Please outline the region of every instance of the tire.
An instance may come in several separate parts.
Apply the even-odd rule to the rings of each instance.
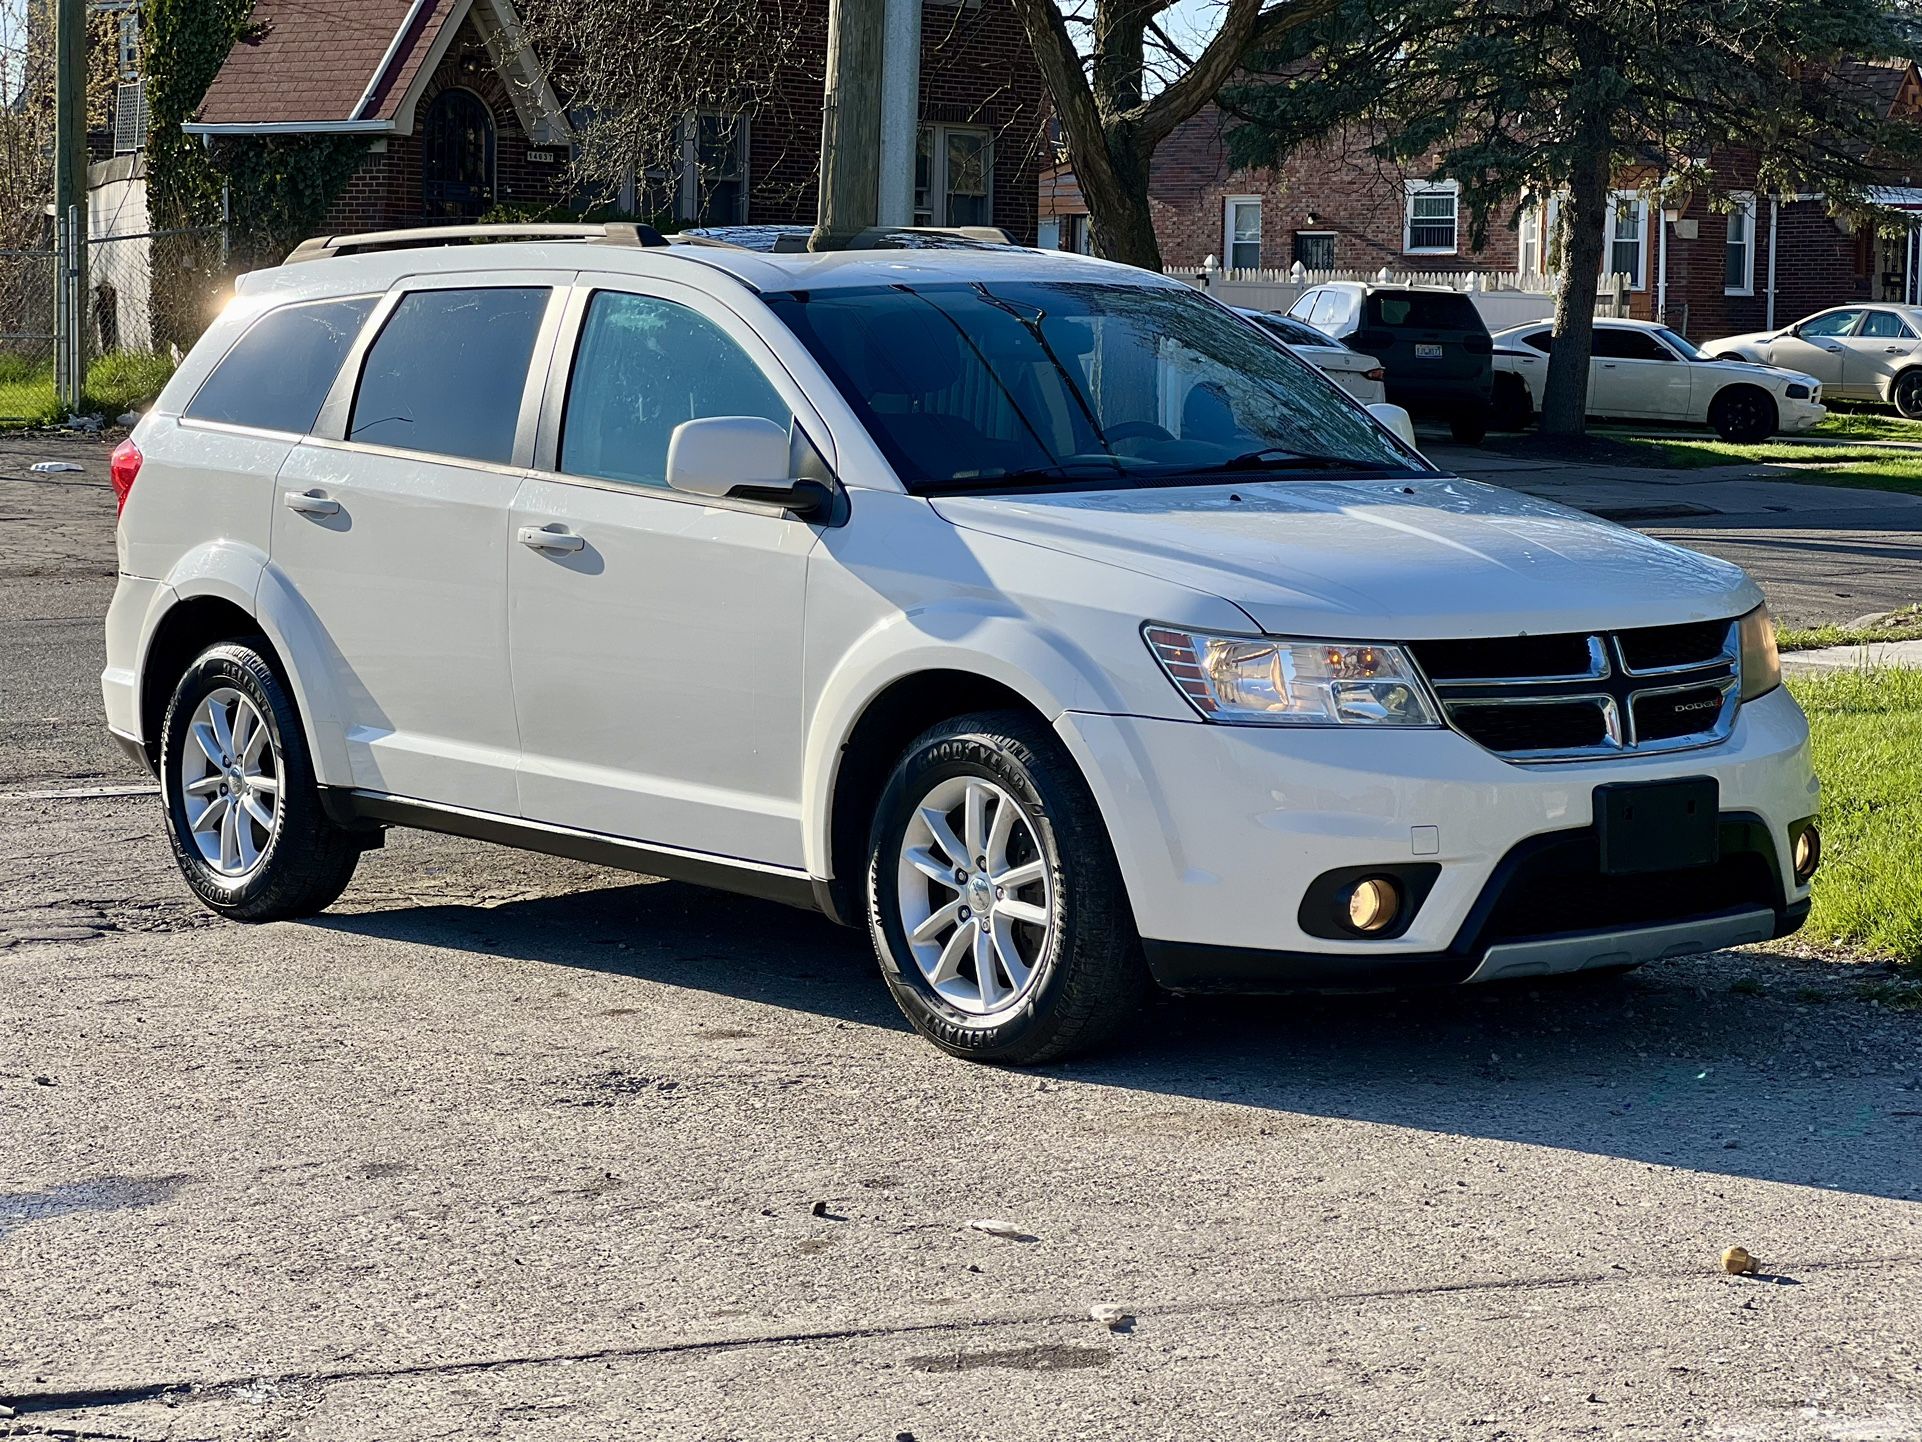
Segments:
[[[1922,369],[1912,369],[1898,374],[1891,388],[1891,400],[1898,413],[1906,419],[1922,419]]]
[[[170,841],[182,874],[199,901],[221,916],[244,921],[284,920],[316,914],[337,899],[350,881],[361,854],[361,841],[325,815],[300,722],[288,690],[260,649],[242,641],[219,644],[203,652],[183,674],[169,703],[162,732],[160,779]]]
[[[1485,440],[1490,424],[1490,405],[1485,401],[1469,401],[1451,413],[1449,420],[1450,434],[1457,444],[1478,445]]]
[[[1774,399],[1760,388],[1745,384],[1735,384],[1723,388],[1714,396],[1708,411],[1709,424],[1725,442],[1753,445],[1775,434],[1779,417]]]
[[[1534,419],[1534,408],[1526,383],[1518,376],[1503,373],[1496,377],[1493,394],[1491,423],[1493,428],[1509,432],[1525,431]]]
[[[883,977],[908,1021],[937,1047],[959,1058],[1013,1065],[1034,1065],[1097,1048],[1120,1035],[1151,988],[1145,961],[1104,822],[1077,768],[1046,726],[1018,712],[963,716],[928,729],[909,746],[886,785],[871,830],[867,884],[869,928]],[[948,917],[917,944],[908,935],[918,920],[936,923]],[[988,873],[1031,877],[1006,887],[994,887]],[[940,814],[950,840],[943,843],[926,818]],[[950,869],[953,848],[977,851]],[[978,916],[984,908],[990,919],[984,935]],[[1012,806],[1005,829],[995,823]]]

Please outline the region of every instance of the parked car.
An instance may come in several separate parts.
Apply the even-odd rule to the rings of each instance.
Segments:
[[[1809,374],[1821,382],[1829,397],[1892,405],[1906,418],[1922,417],[1922,307],[1890,304],[1862,304],[1830,308],[1780,329],[1727,337],[1706,343],[1701,349],[1709,356],[1784,367]]]
[[[1019,249],[783,255],[651,242],[632,228],[486,244],[427,230],[388,250],[310,242],[296,262],[250,275],[113,458],[119,579],[106,620],[105,714],[114,736],[160,778],[165,828],[190,891],[220,916],[255,921],[307,916],[331,904],[388,826],[424,827],[785,901],[867,929],[885,982],[914,1027],[954,1055],[1006,1062],[1044,1061],[1114,1036],[1152,983],[1179,991],[1448,984],[1633,965],[1786,934],[1804,919],[1818,836],[1806,721],[1783,687],[1763,597],[1739,568],[1524,495],[1448,475],[1334,390],[1297,357],[1177,280],[1096,260]]]
[[[1385,386],[1386,372],[1377,358],[1363,354],[1302,322],[1282,314],[1238,307],[1240,313],[1273,335],[1364,404],[1380,403],[1386,400]]]
[[[1586,413],[1600,419],[1649,421],[1681,425],[1708,425],[1726,440],[1750,444],[1777,433],[1806,431],[1825,416],[1821,383],[1813,376],[1784,368],[1709,357],[1672,329],[1654,323],[1628,319],[1597,319],[1594,326]],[[1495,336],[1495,421],[1506,428],[1521,429],[1539,408],[1554,338],[1550,324],[1536,322],[1504,329]]]
[[[1492,340],[1478,310],[1469,295],[1443,287],[1333,281],[1305,291],[1290,308],[1287,315],[1380,360],[1385,371],[1385,398],[1418,416],[1446,421],[1456,441],[1477,444],[1486,436],[1491,414]]]

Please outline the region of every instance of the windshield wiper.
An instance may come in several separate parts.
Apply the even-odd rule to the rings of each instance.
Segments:
[[[1090,461],[1060,463],[997,473],[930,479],[922,483],[922,488],[936,488],[944,490],[984,490],[1044,487],[1051,483],[1124,480],[1126,473],[1118,464]]]
[[[1245,453],[1222,462],[1196,467],[1181,467],[1185,471],[1196,474],[1266,470],[1336,470],[1384,473],[1394,468],[1384,464],[1348,457],[1290,451],[1281,447],[1268,447]]]

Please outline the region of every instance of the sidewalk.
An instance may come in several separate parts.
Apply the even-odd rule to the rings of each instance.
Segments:
[[[1459,446],[1423,436],[1423,451],[1438,465],[1464,476],[1508,487],[1631,526],[1653,536],[1745,566],[1762,587],[1779,622],[1794,625],[1837,624],[1871,611],[1893,610],[1922,600],[1922,496],[1779,479],[1793,472],[1756,464],[1690,469],[1581,464]]]
[[[1826,674],[1841,670],[1899,668],[1922,669],[1922,639],[1848,646],[1838,646],[1786,653],[1781,657],[1784,672],[1793,675]]]

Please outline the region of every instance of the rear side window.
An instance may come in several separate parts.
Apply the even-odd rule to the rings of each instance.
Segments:
[[[1486,331],[1472,300],[1465,294],[1443,292],[1406,291],[1372,293],[1367,300],[1374,323],[1391,328],[1458,331],[1472,333]]]
[[[213,370],[183,412],[187,418],[302,434],[310,430],[348,352],[377,300],[374,296],[291,306],[271,312],[257,320]]]
[[[550,292],[544,288],[429,289],[404,295],[369,348],[354,402],[347,439],[497,464],[509,464],[533,347]]]
[[[1666,361],[1674,359],[1659,342],[1645,331],[1598,327],[1593,332],[1592,355],[1598,358]]]
[[[716,325],[686,306],[658,298],[618,292],[600,292],[590,303],[571,377],[562,430],[559,466],[564,473],[653,486],[666,485],[666,455],[673,430],[686,420],[757,415],[788,427],[792,414],[752,359]]]

